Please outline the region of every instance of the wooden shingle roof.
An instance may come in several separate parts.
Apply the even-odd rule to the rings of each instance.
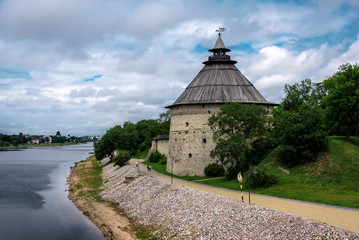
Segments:
[[[247,78],[239,71],[235,65],[236,61],[231,60],[230,56],[226,55],[226,52],[231,51],[225,47],[223,42],[219,34],[219,37],[214,48],[209,50],[214,54],[208,57],[208,61],[203,62],[205,65],[195,78],[187,87],[184,91],[172,105],[167,107],[168,108],[179,105],[192,104],[224,103],[231,102],[235,102],[250,103],[268,105],[278,105],[267,101]]]

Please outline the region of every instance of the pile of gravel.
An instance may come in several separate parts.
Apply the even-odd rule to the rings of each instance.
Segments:
[[[240,201],[182,186],[168,183],[149,176],[138,174],[137,168],[130,166],[119,168],[111,164],[104,166],[102,175],[106,182],[104,186],[105,190],[101,193],[103,198],[117,203],[137,224],[158,230],[154,233],[162,239],[302,239],[359,239],[359,234],[311,220],[256,205],[244,205]]]

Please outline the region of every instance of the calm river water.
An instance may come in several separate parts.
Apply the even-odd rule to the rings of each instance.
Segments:
[[[91,240],[104,239],[101,233],[72,203],[67,197],[68,196],[66,179],[70,172],[70,168],[75,162],[83,160],[89,156],[89,152],[93,150],[92,143],[87,144],[68,146],[35,148],[16,151],[0,151],[0,239],[19,239],[74,240]]]

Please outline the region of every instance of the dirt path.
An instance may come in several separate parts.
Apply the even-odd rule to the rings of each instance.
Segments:
[[[342,228],[357,232],[359,232],[359,210],[332,206],[323,204],[319,204],[301,201],[280,198],[256,194],[251,194],[251,203],[288,213],[325,223]],[[236,191],[213,187],[197,183],[190,182],[179,179],[173,178],[173,183],[209,192],[236,199],[241,199],[240,193]],[[139,170],[144,173],[165,181],[170,182],[171,178],[168,176],[153,171],[147,171],[146,166],[142,164],[139,164]],[[244,192],[244,200],[248,203],[248,194]],[[135,165],[138,159],[131,159],[130,163]]]
[[[85,185],[83,178],[83,176],[87,176],[92,167],[92,163],[88,158],[86,161],[78,163],[76,167],[72,168],[71,172],[67,180],[70,184],[69,189],[69,199],[75,204],[78,209],[84,213],[101,231],[108,239],[115,239],[130,240],[137,239],[134,235],[130,230],[130,223],[128,219],[120,214],[114,207],[110,207],[108,202],[98,201],[90,197],[86,194],[83,194],[87,191],[92,190],[85,187],[80,187]]]

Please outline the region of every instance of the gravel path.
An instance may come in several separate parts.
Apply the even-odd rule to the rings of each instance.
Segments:
[[[136,223],[148,227],[158,229],[155,233],[162,239],[355,239],[359,239],[359,234],[314,221],[256,205],[243,205],[240,201],[186,187],[168,183],[146,175],[139,175],[137,169],[132,166],[127,166],[119,168],[110,164],[103,167],[103,177],[106,182],[102,197],[113,202],[117,202]]]

